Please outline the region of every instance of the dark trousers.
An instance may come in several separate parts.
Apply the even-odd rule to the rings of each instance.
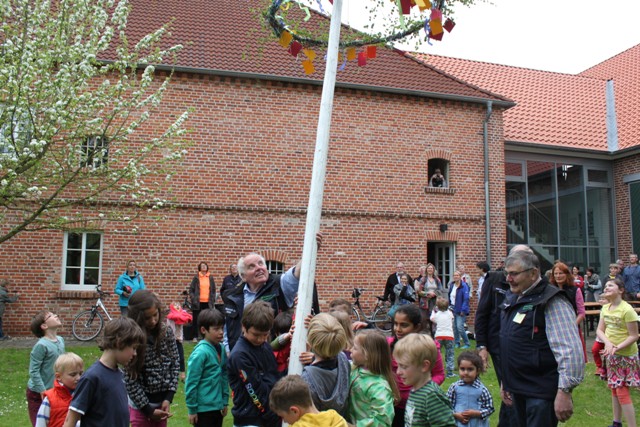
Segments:
[[[516,419],[514,407],[504,404],[504,402],[500,402],[499,418],[498,423],[498,427],[506,427],[517,426],[517,421]],[[501,359],[499,353],[495,352],[490,352],[491,357],[499,384],[503,384],[502,383]]]
[[[521,395],[512,393],[513,405],[517,424],[512,424],[516,427],[536,427],[540,426],[549,427],[555,427],[559,424],[555,413],[554,400],[548,400],[528,397]]]
[[[209,411],[207,412],[200,412],[196,415],[198,415],[198,421],[195,425],[195,427],[222,427],[223,421],[223,417],[221,411]]]
[[[179,358],[180,373],[181,372],[185,372],[185,364],[184,353],[184,349],[183,345],[181,341],[176,340],[176,344],[178,352]]]
[[[42,399],[40,393],[32,391],[27,386],[26,392],[26,396],[28,407],[28,412],[31,424],[35,427],[37,416],[38,411],[42,403]]]
[[[405,408],[402,408],[394,407],[394,418],[392,423],[392,427],[405,427],[404,417],[405,415]]]
[[[206,309],[213,308],[213,302],[211,303],[212,307],[209,306],[209,302],[200,302],[199,307],[199,309],[192,308],[192,316],[193,318],[192,323],[193,331],[194,335],[193,338],[196,339],[200,338],[200,334],[198,322],[198,317],[201,311]]]
[[[4,337],[3,326],[3,321],[1,316],[0,318],[0,338]]]

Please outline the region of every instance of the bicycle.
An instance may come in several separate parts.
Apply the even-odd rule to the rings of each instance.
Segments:
[[[102,297],[111,295],[111,293],[102,291],[101,288],[101,284],[96,285],[96,291],[98,294],[98,298],[95,304],[88,310],[83,311],[76,315],[72,324],[72,333],[75,338],[81,341],[90,341],[99,335],[104,326],[104,320],[103,315],[98,311],[99,307],[103,310],[108,320],[113,320],[102,301]]]
[[[352,296],[355,300],[352,309],[354,318],[360,321],[364,320],[371,323],[379,330],[383,332],[391,332],[393,325],[393,321],[388,314],[390,307],[388,303],[387,305],[388,300],[380,296],[376,296],[377,301],[371,312],[371,316],[366,316],[362,307],[359,299],[365,289],[361,288],[357,288],[353,288]]]

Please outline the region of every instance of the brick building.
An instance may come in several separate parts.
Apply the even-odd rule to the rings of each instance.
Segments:
[[[262,253],[275,270],[293,265],[301,256],[323,73],[322,59],[316,59],[316,74],[305,75],[299,63],[272,39],[258,41],[270,36],[244,2],[195,0],[186,8],[178,1],[134,0],[128,27],[132,40],[174,18],[171,42],[186,44],[179,56],[174,79],[163,102],[163,111],[138,136],[150,135],[154,125],[192,106],[195,110],[188,124],[193,145],[172,183],[173,209],[162,212],[162,218],[142,217],[135,229],[112,223],[88,223],[74,230],[22,233],[0,246],[0,277],[9,277],[22,299],[5,314],[5,333],[26,336],[32,313],[44,307],[61,315],[67,336],[73,316],[95,298],[89,272],[108,289],[113,287],[129,259],[135,259],[148,287],[159,292],[165,301],[178,300],[200,261],[207,261],[219,287],[229,265],[250,250]],[[512,136],[508,114],[530,100],[521,91],[495,90],[489,82],[476,82],[440,65],[396,50],[378,47],[377,58],[361,68],[350,62],[337,78],[321,228],[326,238],[318,256],[316,273],[321,303],[338,296],[348,297],[353,286],[365,287],[364,301],[368,303],[383,290],[385,279],[401,260],[413,276],[426,261],[434,262],[447,279],[459,263],[476,279],[475,262],[486,259],[499,260],[517,233],[504,193],[515,164],[524,165],[531,156],[562,155],[594,158],[615,182],[616,215],[620,228],[632,221],[621,194],[640,167],[632,143],[627,155],[608,151],[606,143],[596,149],[569,143],[555,147],[535,134],[526,146]],[[448,181],[447,188],[429,188],[428,180],[436,167],[442,169]],[[632,242],[621,238],[607,247],[607,257],[616,255],[616,243],[624,255]],[[69,259],[87,260],[99,259],[98,268],[70,265]],[[540,205],[539,210],[548,209],[549,200],[526,200]],[[555,176],[556,166],[540,165],[542,170]],[[117,312],[115,296],[107,302],[112,314]],[[600,76],[589,79],[607,84]],[[536,122],[536,116],[525,119],[527,123]]]

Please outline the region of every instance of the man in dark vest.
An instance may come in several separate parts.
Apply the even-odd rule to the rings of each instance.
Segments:
[[[557,426],[558,421],[566,422],[573,414],[572,390],[584,379],[584,359],[581,342],[576,325],[575,311],[563,293],[557,288],[548,284],[546,278],[541,278],[539,260],[532,252],[518,251],[506,257],[504,272],[509,289],[501,306],[500,349],[502,378],[501,395],[504,403],[513,407],[518,427]]]
[[[225,290],[222,294],[226,318],[225,323],[225,346],[227,351],[231,351],[242,333],[241,321],[243,312],[246,306],[257,300],[262,300],[268,302],[274,310],[274,316],[280,312],[292,308],[298,291],[301,264],[300,262],[283,274],[279,275],[273,275],[268,272],[264,257],[256,253],[250,253],[240,259],[237,266],[242,282],[231,288]],[[318,249],[322,241],[322,234],[318,232],[316,238]]]

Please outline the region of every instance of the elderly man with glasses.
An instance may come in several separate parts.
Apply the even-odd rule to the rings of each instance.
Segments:
[[[557,426],[558,421],[566,422],[573,414],[572,390],[584,379],[584,361],[581,343],[575,323],[576,316],[571,304],[561,290],[549,284],[546,279],[541,277],[539,259],[530,251],[516,251],[506,258],[504,272],[509,288],[500,307],[501,311],[500,336],[499,342],[502,376],[501,393],[504,403],[513,406],[517,426]]]

